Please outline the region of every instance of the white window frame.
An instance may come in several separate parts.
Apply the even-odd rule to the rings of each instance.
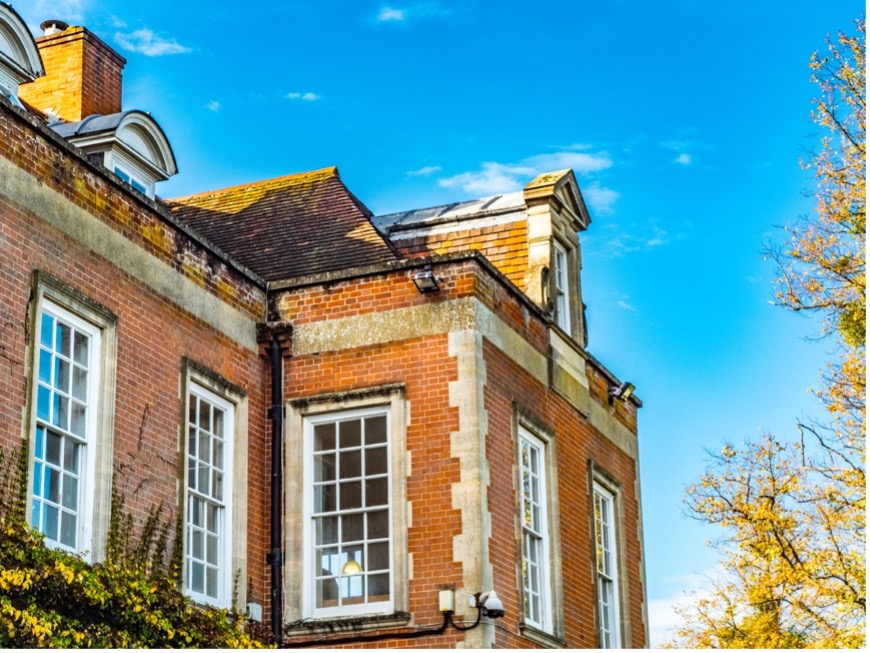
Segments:
[[[155,198],[156,179],[145,171],[142,166],[136,164],[133,158],[120,152],[116,148],[105,151],[104,158],[104,165],[123,181],[151,199]]]
[[[34,528],[44,533],[42,520],[34,515],[38,507],[37,502],[44,506],[47,463],[57,471],[69,466],[70,459],[59,459],[59,465],[47,462],[48,431],[52,430],[61,436],[61,457],[69,444],[80,444],[77,477],[77,491],[66,495],[67,508],[74,494],[77,519],[74,544],[70,545],[48,536],[45,542],[50,546],[79,554],[88,562],[101,562],[105,557],[105,549],[110,519],[113,468],[112,461],[112,436],[114,429],[115,358],[117,347],[117,317],[109,310],[84,296],[57,279],[41,271],[35,271],[33,276],[34,300],[31,327],[28,424],[26,428],[29,442],[27,521]],[[53,393],[59,404],[66,398],[72,420],[72,379],[76,365],[65,356],[51,354],[52,349],[42,344],[42,321],[46,315],[66,325],[88,337],[87,373],[84,433],[77,434],[52,424],[52,417],[45,419],[40,413],[40,394],[52,396],[59,360],[70,365],[70,390]],[[41,358],[47,361],[46,354],[52,362],[47,382],[45,370],[40,367]],[[42,483],[42,491],[37,494],[37,483]],[[44,432],[41,441],[37,433],[41,428]],[[64,503],[62,486],[59,503]],[[73,479],[68,468],[65,478]]]
[[[285,484],[287,507],[285,514],[285,567],[284,580],[285,621],[309,623],[298,631],[310,634],[320,621],[331,623],[347,618],[360,628],[403,626],[408,622],[410,569],[407,536],[410,506],[407,501],[407,468],[406,434],[408,409],[401,383],[342,392],[312,396],[290,402],[287,413],[285,459]],[[315,605],[314,554],[312,429],[314,423],[333,420],[338,416],[369,413],[387,414],[389,482],[390,568],[390,599],[384,602],[316,609]]]
[[[551,544],[548,501],[547,446],[545,442],[520,424],[519,431],[519,450],[518,454],[520,511],[520,522],[522,542],[522,557],[520,571],[523,619],[525,624],[547,633],[552,632],[552,596],[550,554]]]
[[[184,529],[183,586],[187,595],[197,602],[226,608],[231,607],[233,578],[232,560],[233,538],[233,471],[235,404],[192,380],[187,390],[187,408],[185,424],[187,434],[184,459]],[[194,399],[200,408],[205,404],[223,411],[222,432],[219,437],[222,441],[222,460],[217,461],[214,453],[217,436],[211,423],[204,429],[190,419]],[[198,524],[192,523],[192,515],[200,512],[193,510],[193,503],[198,500],[207,508],[214,507],[218,523],[214,532],[210,532],[205,511],[198,516]],[[194,453],[191,449],[192,430],[197,434],[197,449],[204,437],[209,443],[208,461],[203,461],[201,449]],[[204,492],[190,486],[192,478],[197,482],[200,467],[206,471],[208,489]],[[208,594],[206,582],[207,567],[216,567],[215,595]],[[191,587],[195,566],[203,568],[202,591],[196,591]],[[207,550],[209,534],[216,536],[217,541],[214,561],[208,560]],[[220,497],[216,497],[213,489],[217,476],[221,477],[222,489]],[[199,554],[195,553],[196,541],[199,541]],[[202,414],[197,410],[197,418]]]
[[[617,546],[618,541],[616,532],[618,525],[617,494],[597,481],[593,481],[593,508],[595,561],[596,591],[596,602],[599,648],[621,648],[620,573],[620,564]]]
[[[315,618],[374,613],[393,613],[394,598],[393,541],[390,527],[391,515],[397,508],[390,502],[393,475],[389,462],[391,458],[390,418],[389,407],[374,407],[313,416],[305,418],[305,470],[304,519],[309,526],[304,533],[305,538],[303,564],[308,571],[305,575],[305,598],[310,604],[307,611]],[[381,546],[386,542],[388,549],[388,578],[389,598],[385,601],[366,602],[325,608],[317,606],[315,572],[317,557],[316,548],[328,548],[316,542],[315,520],[327,512],[336,515],[340,524],[347,515],[380,512],[382,504],[377,504],[373,510],[366,510],[361,494],[361,508],[342,510],[339,504],[334,511],[318,512],[314,510],[316,481],[314,474],[316,464],[314,446],[314,430],[316,426],[358,421],[379,417],[384,417],[386,432],[386,494],[388,511],[386,537],[368,537],[368,533],[363,533],[361,542],[364,551],[370,546]],[[337,579],[340,600],[340,587],[345,585],[355,593],[360,592],[365,596],[364,587],[370,570],[363,564],[361,573],[352,573],[346,576],[341,570]],[[361,459],[365,458],[365,441],[358,447],[343,448],[339,442],[336,452],[338,456],[336,483],[341,493],[341,456],[344,450],[356,452],[359,447],[361,453]],[[361,475],[362,493],[368,479],[383,480],[385,474]],[[349,560],[347,553],[343,551],[338,553],[338,564],[345,565]],[[338,539],[334,548],[344,549]],[[376,576],[383,576],[383,570],[379,569]],[[375,449],[385,448],[378,444]],[[356,560],[362,564],[366,560]],[[335,501],[341,501],[338,495]]]
[[[95,479],[97,416],[99,405],[101,333],[99,329],[51,301],[44,301],[37,318],[35,378],[34,382],[36,411],[33,447],[33,458],[30,501],[31,505],[30,524],[46,535],[46,540],[51,546],[73,552],[88,551],[92,540],[93,503],[87,500]],[[61,325],[70,333],[69,352],[60,351],[57,341]],[[78,340],[80,335],[88,339],[84,357],[76,357],[74,339]],[[71,534],[72,542],[64,542],[64,522],[74,518],[76,526]],[[47,511],[52,511],[57,515],[52,534],[46,529]],[[78,371],[86,375],[84,386],[76,393],[73,388]],[[83,412],[83,421],[78,428],[74,426],[76,407]],[[57,440],[57,461],[51,461],[51,439]],[[45,324],[47,319],[52,320],[48,337],[51,342],[46,343]],[[56,498],[50,499],[49,485],[55,488]],[[66,381],[59,381],[58,376],[65,377]]]
[[[554,317],[556,324],[567,333],[571,333],[570,296],[570,290],[569,257],[567,249],[557,241],[553,239],[553,269]]]

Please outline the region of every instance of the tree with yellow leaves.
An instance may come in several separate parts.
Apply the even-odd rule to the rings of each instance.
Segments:
[[[821,313],[824,333],[835,341],[837,350],[822,376],[822,388],[816,392],[827,411],[826,419],[799,424],[800,439],[785,442],[770,435],[737,448],[730,446],[711,456],[711,465],[698,483],[688,488],[686,509],[693,518],[725,528],[727,535],[713,544],[722,551],[723,578],[681,612],[684,621],[671,645],[696,648],[853,648],[865,645],[866,599],[865,565],[866,465],[866,331],[865,24],[859,19],[854,33],[827,40],[828,53],[811,57],[812,78],[821,92],[811,116],[825,132],[820,149],[805,166],[816,171],[816,215],[787,229],[788,241],[784,247],[768,251],[778,268],[776,303],[795,311]]]

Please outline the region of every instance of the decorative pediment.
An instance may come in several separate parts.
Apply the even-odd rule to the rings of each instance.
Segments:
[[[574,232],[585,230],[592,222],[572,169],[558,171],[541,174],[524,187],[523,193],[527,206],[549,204],[553,210],[567,220]]]

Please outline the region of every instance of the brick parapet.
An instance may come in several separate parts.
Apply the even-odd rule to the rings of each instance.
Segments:
[[[70,145],[35,117],[13,107],[4,98],[0,98],[0,155],[44,185],[105,224],[145,251],[217,297],[223,302],[256,319],[263,319],[265,304],[265,283],[185,226],[177,222],[161,204],[131,190],[101,166],[93,164],[76,148]]]

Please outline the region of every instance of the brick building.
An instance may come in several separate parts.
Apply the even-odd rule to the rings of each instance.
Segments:
[[[158,503],[170,506],[183,526],[183,590],[200,602],[229,607],[236,587],[238,607],[271,624],[287,646],[640,647],[647,645],[636,415],[641,402],[588,351],[580,282],[580,233],[591,221],[571,170],[539,176],[518,193],[375,217],[330,168],[169,200],[157,198],[154,187],[177,170],[169,139],[147,112],[121,109],[122,58],[87,29],[46,22],[44,35],[34,39],[11,5],[0,5],[0,325],[0,445],[29,452],[28,518],[50,543],[99,561],[104,554],[112,484],[139,521]]]

